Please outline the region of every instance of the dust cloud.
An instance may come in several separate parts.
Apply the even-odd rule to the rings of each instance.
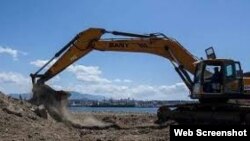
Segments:
[[[79,120],[74,118],[69,110],[67,109],[68,99],[70,97],[70,93],[69,92],[61,91],[57,91],[50,87],[50,86],[44,84],[40,85],[36,84],[33,87],[33,96],[31,100],[32,103],[37,105],[41,107],[42,105],[46,109],[50,116],[57,121],[66,123],[78,128],[91,127],[97,127],[104,128],[110,126],[112,125],[99,120],[98,120],[92,116],[84,117],[82,121]]]

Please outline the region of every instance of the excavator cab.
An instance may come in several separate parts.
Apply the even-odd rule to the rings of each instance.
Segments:
[[[226,100],[231,99],[236,99],[245,98],[245,97],[242,86],[243,86],[243,75],[240,63],[232,60],[226,59],[211,59],[207,60],[203,60],[196,64],[196,71],[195,71],[193,87],[191,94],[191,98],[203,100],[208,99],[222,99]]]

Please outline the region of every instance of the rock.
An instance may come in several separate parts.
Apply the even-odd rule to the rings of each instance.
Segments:
[[[41,105],[37,107],[34,111],[38,116],[43,118],[48,119],[48,114],[44,106],[42,105]]]
[[[34,115],[29,114],[27,117],[30,119],[35,120],[37,120],[37,117]]]
[[[3,111],[9,114],[12,114],[17,116],[22,117],[22,113],[20,112],[23,110],[19,109],[18,110],[14,108],[12,108],[14,107],[10,105],[8,106],[3,108]]]
[[[32,135],[28,135],[28,138],[32,138]]]

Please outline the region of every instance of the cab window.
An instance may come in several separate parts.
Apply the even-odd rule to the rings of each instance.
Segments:
[[[233,65],[229,64],[231,65],[227,65],[226,68],[226,77],[233,77],[234,76],[233,69]]]
[[[196,83],[200,83],[202,74],[202,65],[201,64],[197,64],[196,73],[195,72],[194,82]]]

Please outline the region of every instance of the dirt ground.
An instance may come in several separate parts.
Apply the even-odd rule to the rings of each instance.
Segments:
[[[0,92],[0,141],[43,141],[43,140],[50,141],[57,141],[61,140],[70,141],[135,141],[165,141],[169,140],[169,125],[159,126],[153,122],[157,119],[155,114],[127,113],[118,113],[96,112],[92,112],[72,113],[71,117],[74,122],[85,126],[74,126],[65,124],[61,122],[57,122],[49,116],[47,119],[40,117],[34,112],[37,107],[30,104],[26,102],[21,101],[10,98]]]

